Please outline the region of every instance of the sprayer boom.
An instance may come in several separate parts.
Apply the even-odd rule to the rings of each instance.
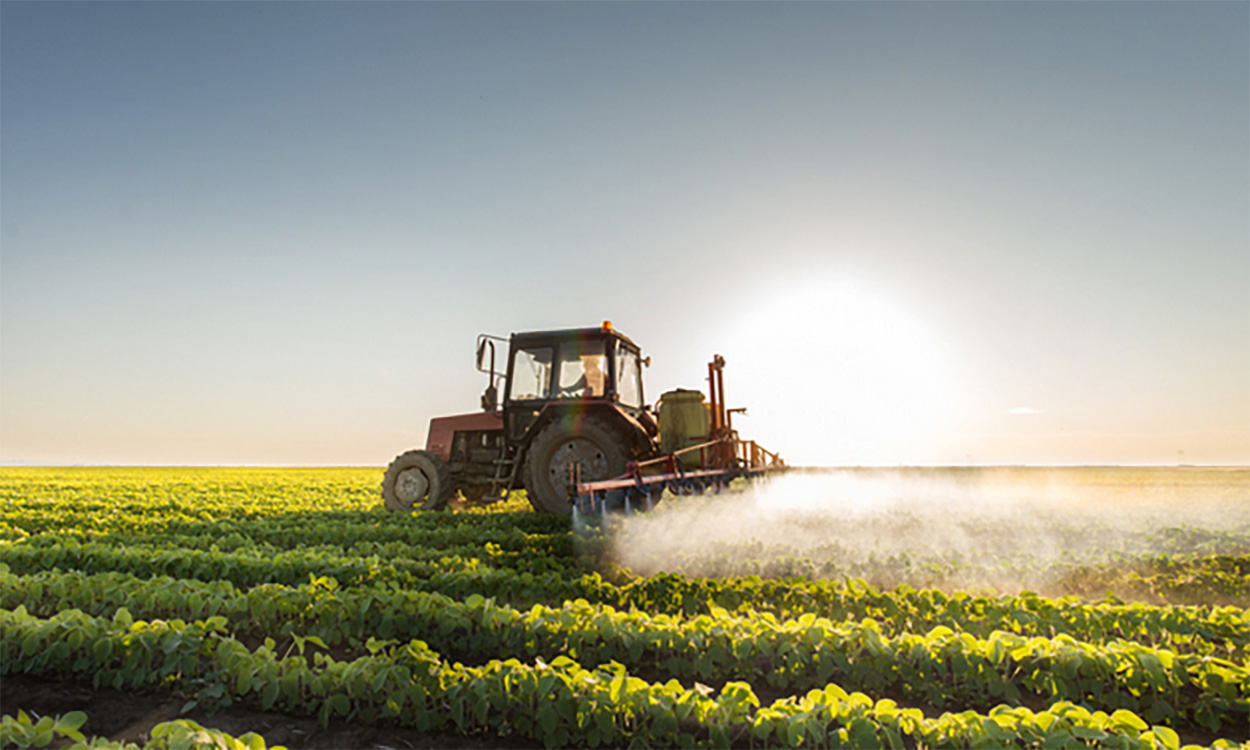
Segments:
[[[581,481],[579,464],[570,465],[570,495],[576,498],[575,503],[580,513],[601,513],[609,509],[650,509],[666,490],[675,495],[701,494],[722,491],[735,479],[751,480],[772,471],[785,470],[786,465],[779,455],[766,450],[753,441],[742,440],[725,424],[722,437],[667,453],[653,459],[628,463],[624,474],[612,479],[589,482]],[[696,452],[700,461],[696,468],[688,469],[684,456],[694,456]],[[724,359],[717,358],[722,366]]]

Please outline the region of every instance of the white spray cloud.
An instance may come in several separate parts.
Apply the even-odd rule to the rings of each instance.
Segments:
[[[1250,520],[1228,511],[1242,503],[1250,484],[1250,470],[1215,473],[1199,482],[1175,469],[1088,469],[970,468],[966,469],[849,469],[790,472],[739,493],[666,499],[655,511],[626,519],[616,530],[614,553],[618,562],[638,573],[679,572],[703,576],[749,575],[869,578],[874,584],[994,589],[1001,591],[1045,590],[1049,580],[1065,566],[1096,563],[1112,554],[1140,556],[1169,551],[1159,531],[1184,526],[1206,529],[1228,552],[1250,552]]]

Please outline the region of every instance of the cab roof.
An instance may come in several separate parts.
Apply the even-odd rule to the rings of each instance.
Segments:
[[[557,329],[545,331],[515,332],[511,334],[511,344],[522,343],[534,340],[552,340],[583,339],[609,337],[621,340],[638,350],[638,345],[626,336],[612,328],[609,323],[603,326],[591,328]]]

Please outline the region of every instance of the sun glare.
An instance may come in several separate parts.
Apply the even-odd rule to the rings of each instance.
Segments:
[[[869,287],[846,280],[803,281],[763,295],[756,305],[744,305],[744,314],[727,337],[734,343],[726,352],[732,374],[730,402],[740,399],[750,407],[749,423],[742,423],[742,432],[800,465],[882,465],[944,463],[943,431],[957,402],[946,347],[925,322]]]

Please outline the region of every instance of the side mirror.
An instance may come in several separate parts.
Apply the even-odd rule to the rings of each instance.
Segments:
[[[488,341],[485,337],[479,339],[479,341],[476,352],[476,365],[479,370],[483,368],[483,364],[486,352]]]
[[[651,358],[652,357],[648,356],[643,359],[642,358],[642,363],[644,366],[649,368],[651,365]]]

